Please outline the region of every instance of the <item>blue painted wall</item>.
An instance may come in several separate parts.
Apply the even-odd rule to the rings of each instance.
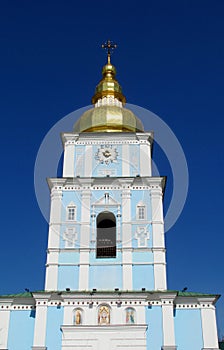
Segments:
[[[154,290],[154,278],[153,265],[133,265],[132,271],[133,279],[133,290],[142,290],[140,289],[145,288],[148,290]]]
[[[146,307],[146,322],[148,326],[146,337],[147,337],[147,350],[161,350],[162,342],[163,344],[162,322],[162,311],[161,307]],[[190,348],[187,350],[191,350]],[[182,350],[181,347],[180,350]]]
[[[142,251],[138,250],[140,251],[134,251],[132,254],[132,261],[133,263],[137,262],[141,262],[146,263],[153,262],[153,253],[149,251]]]
[[[90,266],[89,273],[89,288],[90,290],[94,288],[101,290],[113,290],[116,288],[122,289],[122,266],[120,265],[115,266],[111,265],[112,266]]]
[[[34,312],[30,310],[20,310],[16,311],[11,311],[10,314],[10,321],[8,339],[8,349],[11,350],[30,350],[33,344],[34,324],[35,320],[34,316]]]
[[[61,252],[59,254],[59,264],[62,263],[79,264],[80,258],[80,254],[77,250],[77,252],[71,251],[69,251],[69,248],[67,251]]]
[[[58,271],[58,290],[66,290],[64,289],[69,288],[72,290],[76,290],[78,289],[79,277],[79,266],[59,266]]]
[[[189,310],[185,309],[176,309],[175,318],[174,317],[175,323],[175,328],[176,344],[178,349],[185,350],[201,350],[203,347],[202,329],[201,322],[201,317],[200,310],[190,309]]]
[[[60,329],[60,327],[63,323],[63,308],[61,307],[48,307],[47,317],[46,338],[46,346],[48,350],[61,350],[61,345],[62,333]]]

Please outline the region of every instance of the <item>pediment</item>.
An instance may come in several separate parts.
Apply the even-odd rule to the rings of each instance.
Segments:
[[[120,203],[115,200],[114,198],[109,195],[110,194],[105,193],[105,195],[104,195],[99,199],[95,202],[92,204],[95,206],[105,206],[103,205],[112,206],[120,206]]]

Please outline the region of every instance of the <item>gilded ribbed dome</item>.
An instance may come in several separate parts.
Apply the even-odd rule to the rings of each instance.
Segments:
[[[102,68],[102,79],[96,87],[94,96],[92,98],[93,108],[85,112],[74,125],[74,131],[79,133],[82,132],[144,132],[144,128],[142,123],[134,114],[131,110],[124,108],[124,106],[126,99],[122,92],[122,89],[119,83],[116,79],[116,68],[112,65],[110,60],[111,50],[117,46],[108,40],[106,44],[101,46],[108,49],[107,50],[108,63]]]
[[[139,118],[137,118],[131,110],[122,107],[107,105],[105,106],[95,107],[85,112],[74,125],[74,131],[77,132],[143,132],[144,128],[142,123]]]

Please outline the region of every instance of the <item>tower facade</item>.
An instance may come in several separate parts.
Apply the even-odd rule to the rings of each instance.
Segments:
[[[166,290],[166,270],[162,198],[166,179],[159,177],[152,177],[151,168],[151,148],[153,140],[152,133],[143,131],[113,132],[77,132],[82,119],[75,128],[75,132],[61,134],[64,146],[64,162],[63,177],[48,180],[51,191],[51,216],[50,221],[46,281],[45,290],[63,290],[67,288],[74,290],[113,290],[117,287],[121,290],[140,290],[144,288],[150,290]],[[112,112],[119,112],[121,116],[129,114],[132,118],[136,118],[131,111],[110,104],[117,100],[111,99],[108,105],[96,107],[85,114],[82,118],[97,116],[104,113],[106,118]]]
[[[93,108],[85,112],[75,124],[72,133],[62,133],[64,152],[63,174],[61,178],[52,178],[48,179],[51,196],[51,205],[46,268],[45,290],[5,296],[0,296],[0,350],[22,350],[26,349],[41,350],[71,350],[85,348],[96,350],[126,350],[132,348],[136,350],[218,350],[215,303],[219,296],[199,293],[173,291],[167,289],[163,210],[163,195],[165,187],[165,177],[152,177],[151,156],[153,137],[153,132],[145,132],[141,121],[129,110],[125,108],[125,98],[116,77],[116,71],[110,60],[111,43],[107,42],[108,62],[103,68],[103,76],[97,87],[92,100]]]

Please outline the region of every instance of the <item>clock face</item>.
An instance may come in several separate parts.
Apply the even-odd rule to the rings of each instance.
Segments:
[[[100,161],[99,162],[99,163],[109,165],[107,164],[111,163],[117,162],[117,159],[118,153],[116,149],[116,148],[111,145],[102,145],[98,150],[96,154],[96,160]]]

